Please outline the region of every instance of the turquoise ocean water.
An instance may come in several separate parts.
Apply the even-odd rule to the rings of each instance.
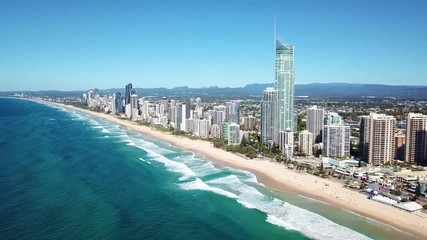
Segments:
[[[175,148],[167,144],[127,130],[121,127],[83,113],[64,109],[47,104],[17,99],[0,98],[0,239],[329,239],[410,239],[407,235],[362,217],[307,198],[291,194],[273,192],[257,181],[256,176],[249,172],[214,164],[207,159],[185,150]]]

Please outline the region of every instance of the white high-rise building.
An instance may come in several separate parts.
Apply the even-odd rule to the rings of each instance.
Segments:
[[[296,131],[295,117],[294,110],[294,86],[295,82],[294,63],[294,46],[287,44],[282,44],[279,40],[275,39],[275,52],[276,56],[275,73],[275,88],[278,93],[279,119],[279,130],[282,131],[288,130],[292,131]]]
[[[211,127],[211,132],[210,134],[211,138],[221,138],[221,126],[216,124],[213,124]]]
[[[407,117],[406,138],[405,161],[410,162],[408,163],[426,166],[427,164],[427,116],[419,113],[409,113]]]
[[[175,107],[176,105],[176,100],[172,99],[170,101],[170,107]]]
[[[225,112],[218,110],[213,110],[212,113],[213,124],[221,125],[224,121],[225,117]]]
[[[193,119],[185,119],[185,127],[186,127],[185,131],[189,133],[196,133],[194,134],[198,135],[198,121]]]
[[[226,105],[226,120],[231,123],[235,123],[240,124],[240,106],[239,102],[227,102]]]
[[[263,99],[261,103],[261,141],[264,145],[269,142],[273,142],[277,144],[278,142],[279,123],[277,95],[277,90],[272,88],[268,88],[264,90]]]
[[[179,107],[180,110],[178,116],[178,120],[177,124],[179,124],[179,130],[184,131],[186,131],[187,130],[186,125],[186,111],[187,113],[186,106],[187,108],[186,104],[181,104]]]
[[[285,156],[289,159],[290,159],[293,157],[294,149],[294,133],[290,131],[280,131],[279,134],[279,148]]]
[[[214,109],[213,110],[218,112],[222,112],[222,114],[220,114],[221,120],[217,120],[221,122],[221,123],[215,123],[220,125],[223,122],[225,122],[226,118],[226,106],[222,105],[217,105],[219,106],[214,106]],[[218,116],[219,118],[219,115]]]
[[[141,115],[142,119],[148,119],[149,115],[149,101],[143,100],[142,99],[141,106]]]
[[[396,123],[396,119],[392,116],[386,115],[384,114],[370,113],[370,116],[361,116],[360,141],[360,148],[362,155],[368,162],[368,163],[373,165],[378,166],[383,164],[392,162],[394,158],[395,148],[395,140],[394,135]]]
[[[240,143],[240,125],[236,123],[230,123],[229,125],[228,123],[228,128],[227,137],[228,145],[239,145]]]
[[[169,122],[173,124],[171,125],[176,125],[177,116],[177,112],[176,108],[178,107],[174,106],[173,107],[169,107],[168,118]]]
[[[318,108],[317,106],[313,106],[307,109],[307,130],[313,134],[314,141],[317,143],[322,142],[322,132],[324,124],[324,109]]]
[[[160,108],[160,115],[165,115],[169,113],[169,106],[167,97],[162,97],[161,101],[160,102],[161,107]]]
[[[300,153],[304,154],[309,156],[313,154],[313,134],[306,130],[299,132],[299,149]]]
[[[207,120],[205,119],[200,119],[202,120],[197,120],[199,124],[199,128],[198,131],[199,129],[198,135],[203,138],[208,138],[209,134],[209,125]]]
[[[125,107],[125,113],[126,117],[130,119],[132,116],[132,111],[131,104],[126,104]]]
[[[201,99],[198,97],[197,99],[196,97],[196,102],[195,113],[197,114],[198,118],[201,118],[203,115],[203,108]]]
[[[323,132],[323,146],[322,155],[330,157],[350,157],[350,134],[351,136],[350,126],[341,124],[332,124],[330,125],[325,125]]]
[[[131,116],[132,120],[137,120],[139,117],[138,100],[138,96],[136,94],[132,94],[130,97]]]

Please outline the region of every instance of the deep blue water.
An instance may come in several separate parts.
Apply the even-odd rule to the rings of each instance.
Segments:
[[[166,144],[126,130],[107,122],[73,111],[25,100],[0,98],[0,239],[310,239],[366,239],[360,232],[376,239],[375,230],[365,232],[351,226],[341,226],[320,215],[290,204],[257,182],[256,177],[248,172],[214,165],[209,161],[190,152],[174,148]]]

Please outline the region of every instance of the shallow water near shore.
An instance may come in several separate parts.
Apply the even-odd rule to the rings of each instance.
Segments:
[[[4,203],[0,207],[1,218],[0,239],[71,238],[92,239],[96,238],[111,239],[185,239],[310,239],[408,239],[408,236],[391,228],[332,206],[290,193],[273,192],[259,182],[254,174],[213,163],[191,152],[177,148],[83,113],[24,100],[0,98],[0,144],[1,148],[0,195]]]

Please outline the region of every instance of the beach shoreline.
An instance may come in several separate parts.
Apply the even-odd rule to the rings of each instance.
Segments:
[[[305,173],[299,173],[288,169],[285,165],[267,160],[255,160],[247,159],[232,153],[214,147],[211,142],[202,140],[195,140],[180,136],[173,135],[167,132],[156,131],[146,126],[139,125],[135,122],[119,118],[106,114],[59,103],[49,102],[58,106],[86,113],[93,116],[98,117],[155,139],[169,143],[174,147],[188,150],[205,157],[215,163],[234,168],[249,171],[256,175],[258,181],[274,191],[283,192],[289,192],[300,195],[309,197],[331,205],[360,215],[396,229],[412,236],[417,239],[427,239],[427,219],[415,214],[408,213],[393,207],[370,200],[364,195],[346,188],[342,184],[318,177]]]

